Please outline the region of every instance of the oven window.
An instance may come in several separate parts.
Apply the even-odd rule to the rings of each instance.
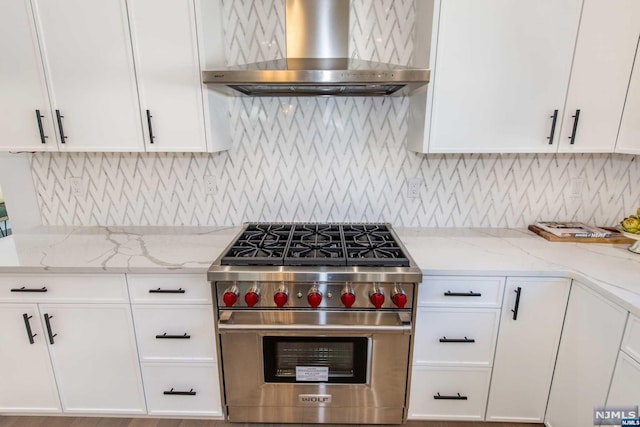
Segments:
[[[332,383],[352,383],[365,384],[368,364],[368,337],[273,337],[265,336],[263,340],[263,350],[265,382]]]

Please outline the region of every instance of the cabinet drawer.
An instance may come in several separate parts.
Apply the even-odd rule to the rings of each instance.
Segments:
[[[210,285],[206,279],[206,275],[183,275],[164,274],[160,275],[127,275],[127,279],[132,303],[141,304],[162,304],[166,303],[187,304],[209,304],[212,302]]]
[[[418,366],[413,368],[409,412],[409,419],[436,419],[483,420],[485,412],[491,369],[487,368],[435,368]]]
[[[424,308],[420,307],[417,312],[416,323],[416,334],[414,352],[414,363],[419,364],[442,365],[450,366],[455,365],[488,367],[492,366],[500,315],[500,309],[456,309]]]
[[[173,306],[169,305],[161,306],[133,306],[133,312],[137,339],[141,361],[215,361],[215,347],[214,340],[215,334],[212,308],[208,306]]]
[[[636,361],[640,362],[640,318],[630,315],[627,324],[623,341],[622,348],[625,352],[636,360]]]
[[[46,302],[75,303],[88,302],[111,303],[128,303],[129,301],[126,283],[124,275],[68,275],[46,274],[1,274],[0,279],[0,302]]]
[[[505,282],[505,278],[499,277],[427,276],[419,286],[419,298],[418,305],[424,306],[447,307],[484,307],[497,308],[501,306]]]
[[[181,415],[222,416],[218,372],[217,364],[154,364],[142,364],[142,370],[148,411],[149,415]]]

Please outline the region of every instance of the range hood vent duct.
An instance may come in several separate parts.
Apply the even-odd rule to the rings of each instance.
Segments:
[[[267,96],[371,96],[406,95],[429,82],[430,70],[348,58],[349,22],[350,0],[286,0],[286,40],[287,58],[241,65],[219,70],[205,70],[202,74],[204,83],[215,89],[232,95]]]

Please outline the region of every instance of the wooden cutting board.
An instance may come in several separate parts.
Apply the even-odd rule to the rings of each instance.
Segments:
[[[528,229],[534,233],[544,238],[549,241],[556,242],[566,242],[589,243],[598,243],[621,244],[630,244],[635,242],[635,240],[626,237],[614,228],[608,227],[598,227],[617,233],[612,236],[604,238],[564,237],[560,237],[541,229],[534,225],[529,225]]]

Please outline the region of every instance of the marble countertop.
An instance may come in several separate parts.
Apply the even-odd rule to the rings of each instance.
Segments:
[[[464,275],[561,276],[577,279],[636,314],[640,316],[640,255],[627,251],[628,245],[570,243],[549,242],[525,229],[395,228],[397,233],[425,275],[455,274]],[[205,273],[210,265],[239,231],[240,227],[42,227],[0,239],[0,273],[31,273],[47,271],[54,273],[93,273],[97,272],[120,273],[172,273]]]

